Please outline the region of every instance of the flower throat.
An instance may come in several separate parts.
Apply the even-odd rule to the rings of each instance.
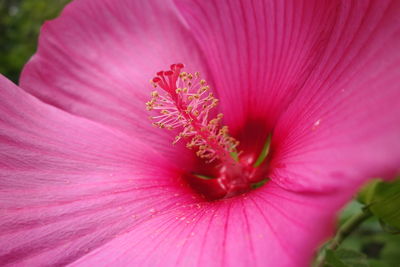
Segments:
[[[192,187],[207,199],[212,200],[231,197],[241,194],[258,187],[265,183],[266,179],[260,174],[264,172],[258,167],[260,158],[254,163],[241,159],[238,150],[239,141],[229,135],[228,126],[220,126],[224,114],[220,113],[213,118],[209,112],[217,106],[218,102],[204,79],[200,79],[200,74],[197,72],[193,74],[182,71],[184,64],[173,64],[168,71],[159,71],[156,77],[151,80],[152,86],[163,90],[151,92],[151,100],[145,104],[149,111],[155,110],[158,114],[151,117],[154,126],[165,129],[172,130],[176,129],[181,130],[173,142],[173,145],[182,139],[187,140],[186,147],[195,151],[196,155],[208,165],[208,169],[213,168],[212,172],[208,170],[206,175],[202,173],[191,173],[186,175],[187,180]],[[208,174],[213,173],[212,177]]]

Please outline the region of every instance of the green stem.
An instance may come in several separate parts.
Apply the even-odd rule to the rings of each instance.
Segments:
[[[353,232],[362,223],[367,219],[371,217],[372,213],[368,210],[367,209],[355,215],[354,215],[350,218],[340,227],[335,236],[331,241],[327,248],[333,250],[337,249],[339,245],[343,242],[343,240]]]
[[[372,213],[367,209],[365,209],[359,213],[354,215],[347,220],[338,230],[336,234],[333,238],[326,246],[323,251],[330,250],[336,250],[345,239],[348,236],[356,229],[366,220],[372,216]],[[315,266],[318,267],[323,267],[325,262],[325,257],[326,253],[322,252],[318,258],[317,258]]]

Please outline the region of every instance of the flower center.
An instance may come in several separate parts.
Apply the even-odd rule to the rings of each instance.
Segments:
[[[237,150],[239,142],[229,135],[229,130],[227,126],[221,126],[221,121],[223,117],[221,113],[212,118],[211,111],[218,103],[206,81],[200,78],[199,72],[193,74],[182,71],[184,64],[172,64],[170,70],[158,72],[156,77],[151,80],[152,86],[163,90],[151,92],[151,100],[145,104],[149,111],[155,110],[159,113],[151,118],[154,126],[170,130],[179,129],[180,133],[175,137],[174,144],[183,139],[187,140],[186,147],[195,151],[197,156],[205,162],[206,167],[200,168],[200,172],[187,173],[185,176],[190,185],[209,200],[232,197],[260,186],[266,181],[265,168],[259,168],[267,156],[265,148],[256,161],[253,157],[246,156]],[[269,142],[267,142],[267,149],[269,149]]]

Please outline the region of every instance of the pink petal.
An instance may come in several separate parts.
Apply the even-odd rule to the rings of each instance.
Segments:
[[[331,189],[344,186],[355,186],[369,178],[380,176],[391,177],[400,171],[400,68],[400,56],[398,52],[400,45],[399,1],[243,1],[219,1],[175,0],[179,9],[188,22],[208,60],[224,113],[230,124],[239,127],[253,119],[264,121],[274,132],[272,144],[274,156],[271,178],[286,188],[308,190]]]
[[[150,219],[152,214],[149,210],[156,206],[158,211],[174,205],[178,198],[175,194],[185,194],[192,200],[181,185],[178,170],[163,160],[162,156],[147,146],[123,134],[82,118],[74,116],[42,103],[0,76],[0,212],[0,261],[3,265],[36,266],[65,264],[74,261],[91,250],[102,245],[119,234],[129,231],[138,224]]]
[[[400,56],[399,52],[400,42],[400,1],[362,1],[341,5],[337,12],[337,20],[321,59],[296,99],[291,103],[287,111],[279,120],[276,130],[276,165],[283,167],[276,169],[273,177],[286,187],[296,189],[335,189],[362,182],[371,177],[391,178],[400,173]]]
[[[40,102],[1,77],[0,86],[2,91],[0,124],[1,128],[0,151],[0,200],[2,212],[0,226],[0,262],[5,265],[31,266],[75,264],[79,266],[174,266],[178,265],[191,266],[232,266],[262,265],[266,263],[278,263],[282,266],[298,266],[309,261],[314,247],[328,234],[336,204],[321,207],[319,199],[286,192],[272,183],[249,196],[211,203],[206,203],[180,184],[179,174],[163,162],[160,156],[138,142],[124,135],[82,118],[73,116]],[[339,203],[330,199],[329,203]]]
[[[309,265],[314,249],[332,230],[333,211],[338,207],[330,203],[338,203],[337,199],[329,197],[304,196],[294,193],[290,193],[271,183],[266,188],[248,196],[212,203],[200,203],[188,205],[178,205],[177,209],[157,216],[151,221],[138,227],[133,231],[117,238],[98,249],[81,258],[73,266],[223,266],[291,266],[296,267]]]
[[[147,148],[121,134],[81,119],[64,131],[53,131],[37,146],[28,143],[28,150],[36,153],[15,152],[22,158],[14,177],[23,177],[24,183],[2,179],[12,190],[1,192],[7,209],[1,238],[3,259],[28,265],[72,263],[82,256],[75,264],[83,266],[98,265],[174,266],[179,265],[240,266],[273,264],[277,266],[306,266],[316,245],[329,234],[333,213],[365,178],[378,175],[392,175],[400,170],[399,124],[399,19],[399,3],[395,1],[369,2],[300,1],[286,2],[230,1],[229,5],[220,1],[176,1],[209,62],[216,87],[229,123],[238,127],[250,117],[261,117],[272,127],[277,123],[274,134],[273,182],[247,197],[205,204],[179,186],[176,171],[163,168],[158,156],[136,158],[129,153],[143,153]],[[157,5],[131,16],[126,6],[104,1],[76,1],[64,13],[62,18],[48,25],[41,42],[47,44],[26,68],[21,83],[28,90],[48,102],[72,112],[117,128],[124,132],[151,142],[157,147],[166,147],[158,129],[155,133],[142,122],[144,113],[139,105],[145,101],[144,95],[137,89],[129,93],[130,88],[142,88],[142,73],[172,58],[176,61],[173,53],[166,52],[159,64],[144,52],[153,45],[158,51],[170,43],[176,27],[186,32],[179,19],[172,19],[170,30],[163,14],[175,14],[171,6],[161,8]],[[105,131],[97,143],[111,145],[97,147],[87,139],[73,140],[60,152],[58,141],[74,135],[76,129],[88,129],[90,133]],[[40,118],[22,123],[24,129],[36,126],[31,132],[7,135],[7,145],[28,140],[45,125]],[[40,115],[51,124],[48,130],[69,125],[50,116],[56,110],[47,108]],[[137,35],[149,41],[149,32],[156,33],[152,38],[159,38],[161,45],[131,41]],[[295,190],[321,190],[322,194],[303,194],[285,191],[274,183]],[[52,182],[51,175],[78,181],[69,187],[58,180]],[[184,33],[175,45],[187,42],[189,47],[196,47]],[[129,55],[140,62],[141,69],[125,62]],[[150,24],[151,13],[159,11],[160,22]],[[105,154],[105,169],[98,173],[98,160]],[[38,157],[44,162],[34,173],[32,161]],[[5,114],[22,114],[8,103]],[[118,179],[105,183],[104,174],[117,174]],[[148,22],[143,29],[131,28],[132,23]],[[104,55],[106,64],[98,66],[96,59]],[[77,167],[79,172],[60,174],[60,168],[70,171]],[[138,158],[139,169],[126,167],[127,161],[135,165]],[[36,180],[45,180],[50,185],[44,189]],[[38,186],[25,189],[25,180]],[[109,12],[126,15],[107,18]],[[70,153],[78,158],[65,161],[61,157],[70,157]],[[132,174],[141,178],[129,183]],[[12,162],[17,162],[17,155],[11,153]],[[54,162],[56,167],[48,169],[48,162]],[[78,167],[82,160],[87,163],[82,168]],[[88,16],[95,19],[86,25]],[[68,26],[79,21],[79,27]],[[341,193],[328,195],[334,189]],[[104,38],[112,33],[115,39]],[[76,32],[70,28],[84,28]],[[82,152],[82,144],[89,144]],[[76,62],[68,61],[79,56]]]
[[[333,1],[275,1],[245,0],[229,1],[175,0],[178,8],[186,19],[193,33],[206,57],[214,78],[215,86],[221,101],[221,106],[229,125],[239,127],[251,118],[262,120],[271,128],[282,113],[303,86],[308,77],[321,57],[321,53],[334,24],[337,4]]]
[[[174,134],[167,131],[162,131],[152,126],[148,118],[150,114],[145,108],[145,103],[150,100],[151,86],[149,82],[157,72],[169,67],[173,63],[181,62],[188,65],[187,70],[204,71],[197,48],[191,36],[169,1],[159,0],[154,1],[102,0],[75,1],[67,6],[59,18],[45,24],[41,31],[38,51],[25,67],[20,81],[21,87],[46,102],[78,115],[115,127],[132,136],[145,140],[157,149],[161,149],[166,156],[182,154],[181,161],[189,162],[191,152],[179,146],[171,146]]]
[[[347,197],[348,193],[340,195],[306,195],[285,191],[272,182],[251,194],[218,202],[205,202],[181,184],[178,171],[170,166],[156,153],[136,140],[85,119],[74,116],[42,103],[18,88],[0,76],[0,88],[2,92],[0,120],[1,131],[0,148],[0,206],[1,210],[0,235],[0,261],[4,265],[33,266],[74,264],[80,266],[206,266],[240,266],[273,264],[277,266],[305,266],[310,260],[314,249],[331,231],[334,212]]]

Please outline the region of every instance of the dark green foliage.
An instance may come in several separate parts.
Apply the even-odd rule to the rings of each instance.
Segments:
[[[348,249],[339,249],[335,251],[331,250],[326,251],[327,254],[325,267],[369,267],[366,256],[364,254],[354,250]]]
[[[368,207],[372,212],[377,217],[382,221],[385,228],[393,232],[400,232],[400,179],[390,183],[380,183],[376,186],[374,191],[374,195],[369,206]]]
[[[17,83],[20,72],[23,66],[36,50],[38,34],[40,30],[40,26],[47,20],[51,19],[57,16],[59,12],[69,0],[0,0],[0,73]]]
[[[344,264],[352,266],[349,261],[348,255],[343,258],[342,252],[345,251],[352,251],[358,254],[358,256],[352,259],[360,264],[367,264],[371,267],[385,267],[400,266],[400,234],[392,234],[388,231],[384,231],[382,228],[382,222],[376,217],[374,216],[366,221],[349,236],[344,241],[335,253],[327,253],[329,265],[334,267],[342,265],[333,265],[339,259]],[[353,201],[346,208],[342,213],[341,220],[342,225],[350,217],[365,208],[363,204],[359,204],[359,202]],[[385,184],[384,188],[387,188],[388,183]],[[342,250],[343,251],[337,255],[337,253]],[[374,197],[370,197],[371,201]]]

